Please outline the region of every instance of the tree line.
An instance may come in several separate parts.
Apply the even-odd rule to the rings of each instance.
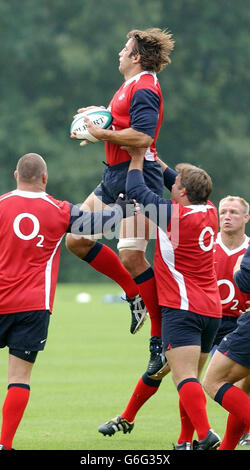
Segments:
[[[69,130],[72,119],[78,107],[90,105],[107,105],[123,81],[118,69],[118,54],[126,41],[126,33],[134,28],[143,29],[154,26],[170,30],[175,38],[175,48],[171,57],[172,62],[159,76],[165,103],[164,121],[158,141],[158,156],[173,167],[179,162],[189,162],[200,166],[210,173],[213,180],[212,200],[216,203],[227,194],[240,195],[249,201],[250,146],[249,127],[249,25],[250,13],[248,0],[174,0],[126,0],[114,0],[94,2],[90,0],[45,0],[38,2],[31,0],[0,0],[0,36],[1,40],[0,63],[0,94],[1,106],[0,121],[1,167],[0,192],[4,193],[15,187],[13,172],[18,158],[26,152],[39,152],[47,161],[49,172],[48,191],[57,198],[79,203],[99,184],[103,170],[104,148],[102,143],[80,148],[78,143],[69,139]],[[95,271],[85,266],[66,251],[63,246],[60,279],[66,281],[104,280]],[[149,257],[152,257],[154,243],[149,248]],[[113,240],[110,245],[115,248]]]

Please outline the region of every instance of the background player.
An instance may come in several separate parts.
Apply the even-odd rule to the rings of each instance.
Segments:
[[[144,31],[134,30],[128,33],[128,40],[119,55],[119,70],[126,80],[114,95],[109,106],[114,119],[112,130],[102,130],[86,119],[90,133],[100,140],[105,141],[105,149],[107,166],[104,173],[102,182],[86,200],[82,207],[87,208],[92,211],[104,204],[112,204],[120,193],[125,193],[125,186],[127,173],[131,157],[123,146],[147,147],[144,162],[144,176],[148,186],[157,194],[162,195],[163,187],[163,180],[161,168],[157,160],[156,144],[163,118],[163,102],[161,90],[156,73],[162,71],[166,65],[170,63],[169,56],[174,46],[172,35],[155,27]],[[135,221],[131,219],[122,224],[120,239],[118,245],[121,262],[115,253],[105,246],[88,239],[77,239],[68,234],[66,242],[68,249],[80,258],[88,262],[96,269],[117,282],[125,291],[134,313],[137,303],[140,311],[143,307],[140,302],[139,293],[145,304],[151,319],[151,336],[150,349],[152,353],[150,367],[154,361],[155,373],[163,365],[160,356],[153,353],[161,350],[161,322],[153,271],[145,257],[145,252],[150,231],[149,222],[140,214]],[[145,312],[135,325],[130,326],[133,334],[144,319]],[[115,269],[111,268],[107,259],[112,257],[113,261],[112,265]],[[82,108],[77,111],[81,112],[86,108]],[[126,276],[127,269],[130,274]]]
[[[203,383],[206,390],[209,395],[224,408],[229,412],[227,433],[233,437],[229,443],[228,436],[225,435],[220,449],[234,449],[245,427],[250,428],[250,399],[248,395],[250,392],[250,339],[249,335],[250,329],[250,309],[248,308],[245,313],[240,316],[237,323],[237,328],[232,332],[225,336],[213,356],[205,375]],[[250,244],[245,253],[236,264],[234,280],[237,285],[243,292],[250,293]],[[244,387],[240,388],[236,385],[238,381],[244,379]]]
[[[222,318],[219,330],[214,341],[214,345],[219,345],[224,336],[234,330],[237,326],[237,320],[246,307],[246,302],[250,299],[249,295],[240,291],[234,281],[233,276],[233,269],[238,257],[246,251],[249,243],[249,239],[245,233],[245,229],[246,225],[249,220],[249,205],[244,199],[237,196],[228,196],[219,201],[219,218],[220,230],[214,248],[214,258],[216,274],[222,306]],[[176,448],[180,445],[184,448],[191,442],[194,429],[185,412],[181,408],[181,431]],[[231,424],[226,434],[227,442],[224,438],[220,449],[227,448],[232,439],[234,441],[235,432]],[[247,444],[247,437],[248,429],[246,426],[243,431],[244,437],[242,443]],[[237,386],[244,386],[240,382]],[[234,420],[230,419],[230,422]]]
[[[66,201],[58,201],[45,192],[48,177],[46,163],[40,155],[34,154],[27,154],[19,159],[15,173],[17,184],[17,189],[0,197],[0,218],[1,222],[0,237],[1,250],[0,257],[0,348],[9,346],[8,385],[8,391],[2,408],[2,424],[0,442],[0,450],[11,450],[13,439],[28,402],[30,394],[30,376],[38,351],[43,350],[46,343],[50,316],[52,312],[59,265],[60,247],[61,241],[65,232],[72,231],[76,233],[94,233],[92,229],[103,230],[104,225],[118,223],[122,218],[125,208],[124,201],[117,201],[120,205],[106,211],[93,214],[85,213],[75,206]]]
[[[234,282],[233,275],[233,269],[237,260],[240,255],[244,254],[249,244],[249,238],[245,233],[245,227],[249,219],[249,204],[242,198],[235,196],[228,196],[220,200],[218,212],[219,210],[220,233],[219,233],[214,247],[215,253],[215,266],[222,306],[222,320],[218,334],[215,339],[215,344],[218,345],[226,334],[234,329],[237,323],[237,319],[245,309],[246,301],[250,300],[249,295],[240,291]]]

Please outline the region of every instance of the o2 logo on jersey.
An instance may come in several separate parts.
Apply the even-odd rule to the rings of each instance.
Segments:
[[[13,223],[13,228],[16,235],[21,239],[26,241],[31,240],[37,237],[40,239],[36,245],[36,246],[41,247],[43,247],[44,236],[40,234],[39,235],[40,225],[38,218],[32,214],[28,213],[20,213],[15,219]],[[29,234],[25,234],[21,231],[20,226],[21,221],[26,218],[27,218],[31,220],[33,224],[33,228],[31,232]]]
[[[199,244],[200,248],[204,251],[209,251],[213,248],[214,242],[214,233],[213,229],[209,226],[208,226],[204,228],[200,234],[199,239]],[[204,242],[206,236],[207,236],[207,233],[211,236],[210,241],[207,246]]]
[[[234,285],[230,280],[226,279],[222,279],[218,281],[218,287],[225,285],[228,287],[229,291],[228,295],[227,297],[223,299],[221,294],[221,304],[223,305],[232,302],[233,304],[230,308],[230,310],[237,310],[238,304],[239,304],[239,300],[235,299],[235,289]]]

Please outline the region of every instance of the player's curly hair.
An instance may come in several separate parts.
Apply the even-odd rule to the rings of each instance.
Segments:
[[[134,29],[127,34],[128,38],[134,38],[134,46],[132,51],[131,56],[139,54],[141,58],[140,63],[143,70],[147,71],[156,72],[156,73],[162,71],[171,61],[169,56],[172,51],[174,47],[174,41],[172,38],[172,34],[166,30],[162,30],[159,28],[150,28],[143,31]]]

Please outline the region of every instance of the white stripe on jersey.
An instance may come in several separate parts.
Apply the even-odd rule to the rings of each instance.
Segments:
[[[125,82],[123,88],[124,88],[134,81],[137,82],[139,81],[140,77],[146,74],[152,75],[154,79],[154,84],[156,85],[158,81],[158,79],[156,73],[147,71],[143,71],[135,75],[129,79]]]
[[[47,263],[45,271],[45,308],[46,310],[50,310],[50,299],[51,285],[51,281],[52,265],[53,259],[59,247],[64,236],[64,234],[58,242],[50,258]]]
[[[172,244],[169,239],[165,232],[158,226],[159,242],[162,258],[165,263],[168,267],[178,285],[179,289],[181,303],[180,304],[180,309],[188,310],[189,306],[189,301],[187,295],[186,287],[184,277],[180,272],[176,270],[175,266],[174,251]]]
[[[202,205],[193,205],[185,206],[185,209],[188,208],[192,209],[190,211],[183,214],[183,218],[184,217],[191,214],[201,212],[207,212],[208,209],[215,209],[213,208],[215,207],[208,204],[204,205],[200,204]]]
[[[43,192],[38,192],[26,191],[15,189],[17,190],[14,190],[10,193],[2,198],[0,198],[0,202],[3,200],[12,196],[17,196],[26,198],[31,199],[42,199],[56,207],[60,210],[62,209],[57,205],[48,197],[47,193]]]

